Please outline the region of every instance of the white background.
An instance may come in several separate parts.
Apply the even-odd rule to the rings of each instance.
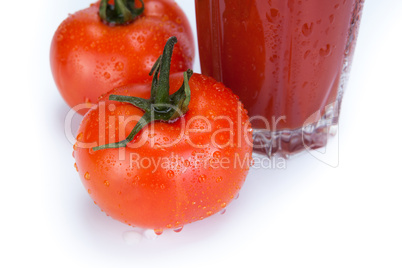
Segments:
[[[60,96],[53,82],[49,65],[49,49],[52,36],[57,27],[68,14],[89,6],[92,0],[52,1],[48,0],[5,2],[0,16],[1,38],[1,81],[1,156],[0,206],[2,217],[0,224],[0,243],[6,248],[1,250],[0,267],[26,267],[36,264],[42,267],[208,267],[316,267],[402,267],[402,191],[401,152],[402,30],[402,0],[366,0],[351,77],[344,100],[338,136],[331,140],[328,151],[318,159],[307,153],[296,157],[286,163],[286,169],[252,169],[238,199],[231,204],[224,215],[216,215],[202,221],[185,226],[181,233],[166,232],[155,240],[145,238],[137,244],[129,246],[123,238],[124,233],[134,229],[105,216],[93,203],[81,183],[73,166],[72,145],[64,134],[64,119],[69,109]],[[178,0],[179,5],[185,10],[195,30],[194,0]],[[200,71],[198,60],[194,71]]]

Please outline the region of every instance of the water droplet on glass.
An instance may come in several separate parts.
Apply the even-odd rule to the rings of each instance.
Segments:
[[[329,20],[331,24],[332,23],[334,22],[334,15],[333,14],[329,16]]]
[[[331,53],[331,47],[328,43],[324,48],[321,48],[319,52],[320,56],[324,57],[328,57]]]
[[[307,50],[304,55],[304,59],[308,59],[306,58],[310,55],[311,51],[309,50]]]
[[[223,209],[219,212],[222,216],[226,211],[225,207],[224,209]]]
[[[302,30],[303,35],[307,37],[311,35],[313,28],[313,23],[307,24],[309,23],[305,23],[304,25],[303,23]]]

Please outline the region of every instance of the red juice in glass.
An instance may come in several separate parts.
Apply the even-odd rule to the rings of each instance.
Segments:
[[[249,113],[254,131],[254,151],[271,156],[276,153],[287,155],[309,148],[325,147],[330,128],[337,125],[340,104],[351,62],[364,0],[195,0],[196,8],[198,38],[202,73],[213,77],[230,88],[239,96]]]

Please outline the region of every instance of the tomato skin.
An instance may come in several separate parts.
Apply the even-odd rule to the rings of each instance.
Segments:
[[[227,88],[213,79],[195,73],[190,80],[191,98],[188,112],[176,121],[168,123],[159,121],[154,122],[144,128],[126,148],[93,151],[90,147],[112,142],[117,142],[128,135],[138,119],[127,123],[122,129],[119,123],[135,116],[142,116],[143,112],[130,104],[107,100],[110,94],[125,95],[149,98],[150,84],[139,84],[127,86],[116,89],[102,97],[99,103],[85,115],[79,129],[74,154],[79,174],[83,184],[96,204],[108,215],[124,223],[144,228],[161,229],[181,227],[185,224],[206,218],[222,210],[235,198],[244,182],[250,166],[252,150],[252,134],[247,114],[237,97]],[[170,80],[170,93],[175,92],[183,82],[182,74],[173,74]],[[232,132],[223,130],[230,127],[230,120],[233,124]],[[224,146],[228,141],[233,141],[232,145]],[[210,129],[206,128],[210,123]]]
[[[194,59],[194,41],[191,28],[186,16],[177,4],[172,0],[144,0],[145,6],[144,13],[133,22],[127,25],[119,26],[109,26],[103,23],[98,16],[99,2],[93,4],[89,7],[73,14],[63,21],[56,31],[51,44],[50,55],[51,70],[57,87],[68,105],[75,108],[80,114],[85,114],[84,106],[75,107],[77,105],[85,103],[96,103],[99,96],[117,87],[132,83],[141,83],[150,81],[149,71],[162,52],[167,39],[171,36],[176,36],[179,40],[173,55],[171,68],[172,72],[184,71],[192,67]]]

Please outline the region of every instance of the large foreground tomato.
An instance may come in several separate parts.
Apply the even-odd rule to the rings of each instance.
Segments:
[[[70,16],[61,23],[54,35],[51,46],[50,57],[51,67],[54,79],[61,94],[71,108],[83,103],[96,103],[99,96],[116,87],[132,83],[142,83],[150,80],[149,71],[155,61],[161,53],[168,38],[173,35],[177,36],[178,44],[172,59],[172,72],[184,71],[192,67],[194,56],[194,44],[193,37],[189,23],[185,15],[178,5],[172,0],[144,0],[145,5],[143,13],[132,22],[128,24],[114,26],[109,23],[103,23],[99,15],[99,2]],[[83,104],[75,108],[83,115],[86,111]],[[140,6],[140,1],[136,0],[137,6]]]
[[[84,185],[93,200],[105,213],[118,220],[130,225],[155,229],[158,234],[165,228],[178,228],[188,223],[203,219],[224,209],[238,193],[244,182],[250,166],[252,149],[252,134],[247,114],[237,96],[222,84],[211,78],[195,73],[190,80],[191,98],[188,107],[184,108],[185,114],[172,121],[154,121],[147,125],[130,141],[124,139],[130,135],[140,119],[145,119],[144,111],[129,103],[131,97],[154,100],[151,93],[151,84],[138,84],[121,87],[103,96],[98,104],[86,114],[80,126],[74,151],[77,169]],[[187,78],[186,74],[183,83],[183,74],[176,73],[170,76],[170,96],[176,100],[175,92],[182,90]],[[122,148],[112,147],[125,140]],[[180,107],[185,107],[182,102],[178,101]],[[159,83],[162,83],[162,69]],[[160,107],[152,107],[156,111]]]

